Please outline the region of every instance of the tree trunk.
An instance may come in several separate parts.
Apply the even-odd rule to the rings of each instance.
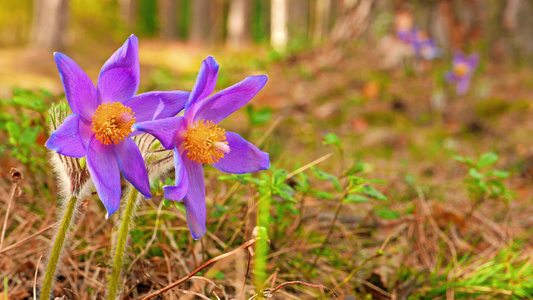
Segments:
[[[309,27],[309,0],[291,0],[289,3],[289,36],[292,38],[297,38],[304,39],[308,37]]]
[[[136,21],[137,5],[137,1],[135,0],[120,0],[118,1],[119,5],[120,14],[122,21],[126,24],[126,28],[130,31],[133,32]]]
[[[194,42],[203,43],[207,42],[209,37],[210,19],[210,9],[209,0],[194,0],[192,4],[192,8],[190,34],[190,41]]]
[[[211,5],[209,10],[210,14],[209,16],[210,20],[209,24],[211,24],[208,31],[209,37],[209,41],[212,43],[222,43],[224,40],[224,5],[225,0],[210,0],[210,5]]]
[[[331,31],[330,40],[334,43],[344,42],[357,39],[370,25],[371,22],[372,10],[376,0],[359,0],[356,4],[346,8],[346,10],[343,15],[339,17],[335,25]]]
[[[159,24],[160,28],[159,33],[161,38],[166,39],[172,39],[176,37],[177,33],[177,18],[178,0],[159,0],[158,4],[159,20]]]
[[[329,30],[329,17],[331,9],[331,0],[316,0],[315,11],[314,34],[314,41],[317,42],[321,41],[327,34]]]
[[[251,0],[232,0],[230,4],[227,25],[228,38],[227,42],[229,46],[238,48],[250,42],[250,37],[251,17],[250,19],[251,11]]]
[[[40,48],[61,51],[64,46],[64,39],[67,26],[68,16],[68,0],[34,0],[34,16],[32,32],[32,37],[33,45]]]
[[[284,51],[286,48],[288,40],[288,34],[287,23],[288,13],[287,15],[288,8],[286,0],[272,0],[271,5],[271,44],[276,50],[280,51]]]

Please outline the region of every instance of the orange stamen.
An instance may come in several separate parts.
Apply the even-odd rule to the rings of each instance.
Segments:
[[[189,128],[186,132],[184,146],[187,151],[188,149],[187,155],[190,160],[203,164],[206,163],[212,164],[218,162],[220,158],[224,158],[224,154],[228,154],[230,150],[225,136],[225,130],[219,127],[211,121],[200,120],[194,123],[193,127]]]
[[[461,77],[465,76],[468,72],[469,70],[469,66],[465,63],[461,63],[463,62],[456,64],[454,67],[454,72],[457,77]]]
[[[131,111],[131,108],[125,106],[119,102],[114,102],[112,103],[104,103],[98,106],[94,113],[92,120],[92,130],[95,134],[96,139],[100,141],[103,145],[108,145],[112,143],[116,145],[121,141],[122,141],[133,131],[132,126],[135,122],[134,112]]]

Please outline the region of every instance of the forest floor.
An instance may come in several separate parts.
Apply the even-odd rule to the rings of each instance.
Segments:
[[[478,299],[521,299],[533,294],[532,238],[533,208],[532,98],[533,74],[529,69],[484,61],[467,96],[459,97],[440,78],[448,66],[446,60],[431,62],[414,62],[411,69],[381,67],[382,58],[372,47],[350,45],[336,48],[324,47],[282,55],[263,48],[248,49],[240,52],[140,39],[141,92],[151,90],[191,90],[202,59],[211,53],[220,64],[218,91],[251,75],[268,74],[269,83],[250,103],[256,111],[270,106],[272,117],[262,124],[250,122],[244,109],[224,121],[223,128],[240,133],[271,154],[272,168],[266,175],[281,169],[291,172],[310,163],[335,176],[345,185],[352,165],[361,166],[360,177],[387,181],[371,185],[389,199],[339,205],[339,196],[329,181],[320,181],[309,169],[285,182],[298,189],[300,180],[309,180],[312,190],[307,192],[295,191],[296,204],[292,205],[282,198],[273,197],[266,288],[297,280],[334,289],[342,299],[444,299],[448,297]],[[253,237],[257,210],[257,188],[218,176],[225,175],[211,167],[205,167],[208,210],[208,233],[201,241],[192,241],[183,213],[174,206],[165,207],[161,198],[161,185],[170,174],[153,185],[153,196],[139,208],[124,276],[124,299],[135,299],[159,289],[184,276],[208,259],[235,249]],[[39,278],[44,272],[41,258],[48,253],[58,210],[57,191],[42,148],[49,133],[41,133],[26,155],[42,159],[23,163],[14,154],[18,146],[11,143],[4,127],[0,127],[0,221],[4,221],[12,188],[10,169],[15,166],[23,173],[25,180],[10,209],[5,240],[0,247],[0,278],[4,279],[9,299],[31,298],[37,269]],[[120,220],[116,215],[105,221],[105,211],[96,194],[83,201],[73,235],[65,250],[66,254],[55,289],[56,295],[66,295],[71,299],[93,299],[105,296],[114,225]],[[52,95],[43,96],[45,105],[62,98],[62,88],[51,53],[28,49],[0,49],[0,99],[10,99],[14,87],[32,90],[45,89]],[[252,273],[245,282],[247,253],[242,251],[204,270],[195,277],[167,294],[165,299],[192,298],[195,293],[214,299],[248,299],[256,293]],[[498,162],[485,168],[509,171],[510,177],[501,180],[512,193],[512,200],[483,198],[477,205],[464,180],[477,175],[452,157],[456,155],[477,159],[486,152],[498,153]],[[66,52],[96,81],[100,68],[114,48],[105,46],[105,50],[72,49]],[[274,299],[314,299],[331,297],[326,289],[294,283],[274,293]],[[43,115],[3,102],[2,110],[13,115],[11,120],[44,127]],[[343,142],[342,152],[322,142],[326,133],[335,133]],[[339,214],[332,233],[328,234],[337,209]]]

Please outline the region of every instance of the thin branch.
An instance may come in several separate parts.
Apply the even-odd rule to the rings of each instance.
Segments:
[[[23,244],[29,241],[35,237],[42,234],[47,231],[53,228],[57,225],[57,223],[53,223],[55,224],[52,224],[25,238],[16,243],[5,248],[0,251],[0,254],[2,254],[16,248],[22,244]]]
[[[288,281],[290,282],[285,282],[277,286],[276,288],[272,289],[266,289],[262,291],[264,297],[270,297],[279,290],[284,287],[290,285],[301,285],[314,288],[326,290],[327,291],[337,298],[338,298],[338,294],[335,293],[332,289],[328,288],[323,285],[319,284],[313,284],[300,281]],[[253,297],[254,299],[257,295]]]
[[[231,256],[240,251],[248,248],[252,246],[256,243],[256,238],[248,241],[239,247],[233,250],[218,256],[209,260],[193,271],[186,276],[167,286],[141,299],[146,300],[162,294],[176,287],[189,279],[197,273],[201,271],[205,268],[212,264],[230,256]]]
[[[43,256],[42,254],[39,258],[36,268],[34,277],[33,288],[33,299],[36,300],[37,298],[37,287],[36,289],[37,283],[37,277],[41,261],[41,260]]]
[[[161,286],[164,286],[164,284],[158,281],[150,274],[145,270],[145,267],[143,263],[141,262],[140,261],[141,266],[141,270],[143,275],[153,283],[155,283]]]
[[[7,207],[2,230],[0,238],[0,253],[2,250],[3,245],[6,229],[7,229],[7,225],[9,214],[15,194],[19,189],[19,183],[23,178],[23,177],[22,173],[15,168],[11,168],[10,172],[11,176],[12,186],[12,190],[10,194],[10,196]]]
[[[241,292],[242,292],[239,298],[240,299],[242,299],[245,293],[245,286],[248,275],[250,270],[251,260],[252,255],[251,250],[250,248],[247,249],[248,255],[248,257],[247,266],[243,282]]]
[[[311,162],[292,172],[287,175],[287,180],[300,173],[317,164],[320,163],[330,157],[333,153],[331,152]]]
[[[283,118],[284,117],[278,117],[269,127],[265,132],[255,144],[259,146],[260,146],[271,133],[281,122]]]

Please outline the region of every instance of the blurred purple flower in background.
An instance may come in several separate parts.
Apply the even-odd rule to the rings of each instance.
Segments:
[[[397,35],[398,39],[405,43],[410,44],[411,44],[414,37],[413,32],[416,28],[411,29],[413,30],[399,30],[397,31]]]
[[[148,175],[143,158],[136,144],[130,137],[139,132],[133,132],[132,125],[136,122],[141,122],[174,116],[183,109],[189,96],[188,92],[152,92],[133,96],[138,88],[140,75],[137,39],[133,34],[109,59],[101,69],[96,88],[85,72],[72,60],[62,53],[55,53],[55,59],[65,91],[66,97],[72,112],[52,134],[46,143],[46,147],[63,155],[77,158],[86,157],[88,169],[99,196],[107,211],[107,218],[119,208],[121,196],[121,172],[128,181],[147,198],[151,197]]]
[[[423,58],[427,60],[431,60],[439,56],[440,50],[436,45],[433,39],[429,38],[426,32],[418,30],[415,26],[410,30],[398,30],[397,35],[398,39],[410,45],[415,53],[416,56]]]
[[[452,70],[446,74],[446,79],[447,81],[456,83],[456,93],[459,95],[464,95],[467,91],[472,77],[474,72],[478,65],[479,61],[479,54],[473,54],[466,58],[461,52],[457,52],[454,56],[452,64]]]
[[[206,232],[206,211],[204,178],[202,164],[208,163],[220,171],[236,174],[242,174],[268,169],[270,165],[268,153],[263,152],[234,132],[227,132],[216,124],[249,102],[263,87],[267,81],[267,76],[263,75],[248,77],[239,83],[232,86],[209,97],[214,90],[217,81],[219,64],[212,57],[208,57],[202,64],[194,87],[185,108],[183,116],[134,124],[134,128],[154,135],[166,149],[174,150],[175,178],[175,186],[164,186],[165,199],[179,201],[184,200],[188,225],[194,238],[199,240]]]

